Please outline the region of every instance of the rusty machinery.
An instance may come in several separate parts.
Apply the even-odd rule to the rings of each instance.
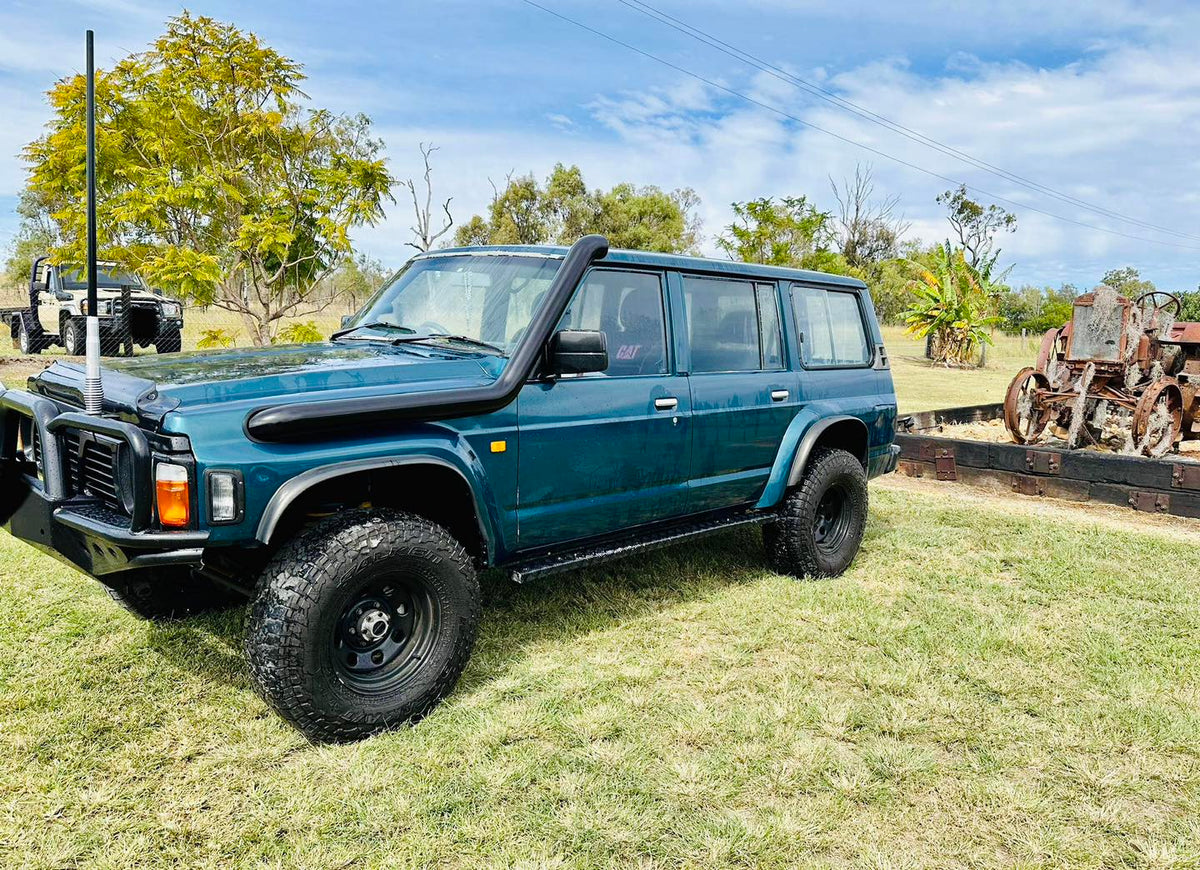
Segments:
[[[1198,416],[1197,389],[1200,384],[1200,323],[1176,322],[1181,310],[1179,298],[1157,290],[1132,301],[1103,286],[1074,300],[1071,322],[1044,334],[1036,365],[1019,371],[1008,388],[1004,406],[1005,424],[1016,443],[1035,442],[1051,423],[1065,431],[1068,447],[1097,445],[1110,441],[1119,449],[1158,458],[1171,450],[1178,439],[1200,437],[1195,430]]]

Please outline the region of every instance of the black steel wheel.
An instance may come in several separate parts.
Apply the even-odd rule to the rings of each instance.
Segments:
[[[764,527],[764,541],[772,566],[781,572],[800,577],[831,577],[840,575],[849,567],[857,553],[865,530],[868,505],[867,478],[861,462],[846,450],[817,448],[811,456],[800,484],[785,497],[779,520]]]
[[[470,655],[480,619],[480,592],[472,561],[462,546],[444,528],[414,515],[383,511],[353,510],[331,517],[306,530],[282,548],[263,572],[250,607],[246,645],[251,675],[260,694],[281,715],[314,741],[352,741],[421,718],[452,690]]]

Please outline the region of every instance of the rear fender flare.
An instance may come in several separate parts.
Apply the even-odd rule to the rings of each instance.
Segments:
[[[785,433],[765,489],[756,507],[769,508],[779,503],[787,489],[799,483],[814,448],[821,437],[827,430],[836,424],[850,422],[862,428],[865,443],[869,445],[869,428],[860,418],[847,414],[820,414],[809,406],[795,417]],[[865,451],[863,455],[855,457],[866,467],[868,458]]]

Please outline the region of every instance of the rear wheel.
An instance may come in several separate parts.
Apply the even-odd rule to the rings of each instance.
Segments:
[[[30,355],[40,353],[46,346],[45,339],[35,339],[26,318],[22,316],[18,318],[17,332],[15,342],[17,348],[21,354]]]
[[[443,528],[415,515],[357,510],[334,516],[306,530],[281,549],[264,571],[251,604],[246,644],[252,679],[263,698],[310,739],[321,741],[353,740],[424,716],[453,688],[471,653],[480,619],[480,591],[471,559],[463,547]]]
[[[244,597],[229,589],[204,578],[196,576],[188,569],[130,571],[127,577],[120,574],[100,578],[111,598],[127,610],[140,617],[156,621],[166,621],[183,618],[205,612],[224,609],[244,602]]]
[[[849,567],[858,551],[865,529],[868,506],[867,478],[861,462],[848,452],[836,449],[818,448],[812,455],[799,486],[785,497],[779,520],[764,528],[764,541],[772,566],[781,572],[800,577],[831,577],[840,575]]]

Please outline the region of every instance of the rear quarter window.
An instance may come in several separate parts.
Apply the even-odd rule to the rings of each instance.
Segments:
[[[871,351],[858,294],[852,291],[812,286],[794,285],[792,289],[793,306],[800,334],[801,358],[805,367],[851,367],[868,365],[871,360]]]

